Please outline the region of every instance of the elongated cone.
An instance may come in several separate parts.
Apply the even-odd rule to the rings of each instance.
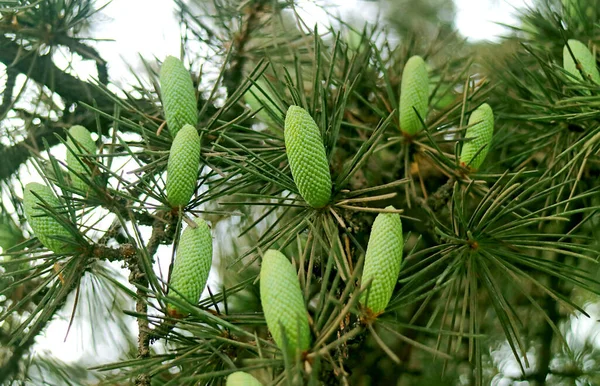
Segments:
[[[596,65],[596,61],[593,55],[589,50],[586,45],[577,40],[571,39],[567,41],[570,48],[577,61],[581,64],[581,69],[587,78],[600,85],[600,74]],[[566,44],[563,49],[563,68],[579,79],[583,79],[583,77],[568,49]]]
[[[485,158],[488,152],[491,142],[493,136],[494,120],[493,112],[490,106],[486,102],[477,108],[471,115],[468,122],[469,127],[466,132],[465,139],[473,139],[465,143],[464,141],[460,156],[461,166],[468,167],[473,170],[478,170]]]
[[[171,146],[167,167],[167,180],[166,184],[167,198],[170,204],[174,207],[182,207],[188,204],[195,190],[197,179],[200,160],[201,142],[197,131],[193,126],[185,125],[177,135]]]
[[[89,190],[89,184],[75,174],[86,175],[91,179],[91,170],[87,163],[92,161],[91,159],[77,156],[79,155],[92,155],[96,154],[96,145],[91,136],[90,132],[85,127],[78,125],[70,127],[69,132],[70,136],[67,140],[67,144],[70,150],[67,150],[66,158],[67,164],[72,171],[70,174],[73,186],[78,190],[85,192]]]
[[[308,204],[315,208],[322,208],[329,203],[331,196],[332,183],[325,149],[318,126],[308,112],[299,106],[290,106],[286,114],[284,136],[286,151],[293,178],[301,195]]]
[[[373,223],[366,253],[361,283],[364,287],[371,281],[371,288],[364,292],[359,301],[362,306],[368,308],[372,314],[377,315],[383,312],[390,300],[399,275],[403,254],[403,234],[400,216],[396,213],[380,213]],[[395,209],[392,205],[385,209]]]
[[[239,371],[231,374],[227,377],[226,386],[263,386],[256,378],[249,374],[244,372]]]
[[[307,311],[305,307],[303,298],[296,271],[285,255],[275,250],[269,250],[264,254],[260,274],[260,296],[266,323],[276,343],[280,349],[284,350],[284,333],[287,340],[288,356],[294,358],[298,349],[301,353],[310,347],[310,334]]]
[[[429,83],[427,67],[423,59],[419,56],[412,56],[407,62],[404,68],[401,81],[400,102],[400,127],[403,133],[413,136],[424,127],[423,126],[419,117],[425,122],[428,110],[428,103]],[[414,112],[416,108],[418,115]]]
[[[172,271],[169,281],[169,296],[175,298],[195,304],[198,302],[206,284],[212,263],[212,256],[213,252],[211,231],[207,223],[203,220],[199,218],[195,220],[197,227],[193,228],[189,226],[182,232],[177,249]],[[187,313],[174,304],[167,304],[167,311],[170,316],[178,318],[186,317]]]
[[[198,115],[197,111],[195,91],[190,74],[181,61],[173,56],[168,56],[164,61],[160,70],[160,83],[162,102],[168,128],[173,138],[175,138],[180,129],[187,124],[196,127],[198,122]]]
[[[36,236],[44,246],[56,253],[66,253],[71,252],[75,249],[74,242],[69,242],[66,240],[73,240],[72,234],[66,229],[53,217],[48,214],[43,208],[43,206],[54,208],[58,212],[62,212],[62,206],[60,202],[53,192],[51,188],[43,184],[33,182],[26,184],[23,198],[24,212],[27,220]],[[41,199],[36,198],[34,191]]]

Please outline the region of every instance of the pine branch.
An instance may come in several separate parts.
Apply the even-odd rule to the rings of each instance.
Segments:
[[[6,73],[7,79],[6,77],[5,87],[2,96],[2,103],[0,106],[0,118],[3,118],[10,108],[13,103],[13,95],[16,79],[18,72],[12,68],[7,66],[6,69]]]

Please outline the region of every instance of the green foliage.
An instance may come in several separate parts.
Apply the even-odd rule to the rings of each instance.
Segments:
[[[576,331],[581,320],[597,320],[600,205],[600,85],[597,81],[598,0],[542,2],[522,13],[520,21],[500,43],[470,43],[451,31],[453,6],[435,1],[386,3],[389,24],[378,22],[356,29],[332,15],[326,30],[308,25],[296,5],[286,1],[176,1],[182,29],[181,51],[189,69],[179,59],[145,60],[131,73],[136,82],[119,88],[102,75],[107,63],[84,43],[84,24],[97,9],[76,8],[73,2],[19,2],[19,7],[2,10],[0,50],[4,88],[0,128],[0,190],[2,194],[0,277],[0,383],[23,382],[184,385],[260,382],[264,384],[486,384],[528,381],[536,384],[597,383],[598,351],[593,339]],[[69,320],[68,339],[85,347],[84,359],[68,365],[40,351],[35,340],[63,320]],[[53,63],[59,49],[97,63],[98,83],[77,76],[76,61],[66,71]],[[98,134],[97,149],[88,132],[63,129],[78,124]],[[56,33],[45,40],[47,24]]]

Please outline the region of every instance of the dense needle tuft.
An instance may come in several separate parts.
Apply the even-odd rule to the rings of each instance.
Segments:
[[[294,358],[297,350],[306,351],[310,344],[310,332],[308,322],[308,317],[296,271],[285,255],[275,250],[269,250],[264,254],[260,274],[260,296],[266,323],[276,343],[280,349],[284,350],[284,333],[287,340],[288,354]]]
[[[414,135],[424,127],[420,120],[425,121],[427,116],[428,106],[429,80],[426,64],[420,56],[412,56],[407,62],[404,68],[401,81],[400,102],[400,127],[403,132],[411,136]],[[415,112],[415,108],[418,114]]]
[[[198,115],[197,111],[195,91],[192,80],[188,71],[180,60],[172,56],[168,56],[164,61],[160,70],[160,82],[162,102],[168,128],[173,138],[175,138],[180,129],[187,124],[196,127],[198,122]]]
[[[380,213],[373,223],[366,253],[362,278],[362,284],[366,285],[371,281],[370,289],[362,293],[360,304],[367,308],[375,315],[382,313],[385,309],[390,300],[398,278],[403,254],[403,234],[400,216],[396,213]],[[395,209],[392,205],[385,209]]]
[[[66,253],[74,250],[74,244],[66,241],[74,239],[72,235],[60,222],[49,214],[44,208],[52,208],[59,213],[63,211],[61,203],[55,195],[51,188],[43,184],[32,182],[25,186],[23,201],[24,207],[24,212],[30,226],[37,237],[44,246],[56,253]],[[41,198],[40,200],[35,194]]]
[[[212,256],[213,252],[211,231],[207,223],[203,220],[199,218],[195,220],[197,227],[193,229],[190,225],[182,232],[177,249],[172,272],[169,282],[169,296],[175,298],[195,304],[198,302],[206,284],[212,263]],[[183,317],[187,314],[174,304],[168,304],[167,309],[170,316],[179,318]]]
[[[493,135],[494,118],[492,109],[486,102],[472,112],[468,122],[469,127],[466,132],[465,139],[472,139],[463,143],[460,158],[461,166],[468,167],[473,170],[478,170],[483,162],[488,152]]]
[[[286,114],[284,135],[286,150],[293,178],[301,195],[308,204],[315,208],[322,208],[329,203],[331,196],[332,183],[325,149],[318,126],[308,112],[299,106],[290,106]]]
[[[167,196],[169,203],[174,207],[182,207],[188,204],[195,190],[200,160],[201,142],[197,131],[193,126],[185,125],[177,135],[172,144],[169,156],[167,168],[167,180],[166,184]]]

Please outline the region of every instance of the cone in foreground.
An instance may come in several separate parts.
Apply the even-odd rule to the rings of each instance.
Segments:
[[[401,81],[400,102],[400,127],[403,133],[412,136],[421,130],[423,126],[419,117],[424,121],[426,120],[428,105],[429,79],[426,64],[420,56],[412,56],[407,62],[404,68]]]
[[[460,158],[460,162],[462,167],[468,167],[472,170],[478,170],[485,159],[489,149],[493,135],[494,121],[493,111],[486,102],[477,108],[471,115],[468,122],[469,126],[465,135],[465,139],[472,139],[463,143]]]
[[[368,309],[371,314],[377,315],[383,312],[390,300],[398,278],[403,255],[403,235],[401,219],[399,213],[380,213],[373,223],[366,253],[361,283],[364,287],[371,281],[370,289],[364,292],[359,301],[362,306]],[[392,205],[385,209],[395,209]]]
[[[167,198],[172,207],[182,207],[188,204],[195,190],[200,160],[201,142],[197,130],[192,125],[185,125],[177,135],[172,144],[168,159],[166,188],[167,192]]]
[[[249,374],[244,372],[239,371],[231,374],[227,377],[226,386],[263,386],[256,378]]]
[[[173,56],[168,56],[164,61],[160,70],[160,85],[162,102],[168,129],[174,139],[181,128],[187,124],[196,127],[198,122],[198,115],[197,111],[195,91],[190,74],[181,61]]]
[[[284,136],[286,151],[292,175],[300,194],[308,204],[314,208],[321,208],[327,205],[331,198],[332,181],[325,149],[318,126],[308,112],[299,106],[290,106],[286,114]]]
[[[171,276],[169,280],[169,296],[177,299],[195,304],[198,302],[206,284],[212,263],[212,256],[213,252],[211,231],[207,223],[203,220],[199,218],[195,220],[197,227],[193,229],[190,225],[182,232],[177,249]],[[167,304],[167,312],[171,317],[181,318],[187,316],[187,313],[175,304]]]
[[[308,316],[296,271],[285,255],[275,250],[269,250],[264,254],[260,274],[260,296],[266,323],[276,343],[280,349],[284,350],[284,333],[287,341],[288,355],[293,359],[298,351],[302,352],[308,350],[310,345],[310,333],[308,321]]]
[[[70,136],[67,140],[67,145],[70,149],[67,149],[66,157],[67,165],[71,169],[70,174],[73,187],[80,191],[85,192],[89,191],[89,184],[79,177],[78,178],[77,174],[90,176],[88,177],[91,178],[91,170],[87,163],[92,160],[77,156],[84,155],[96,155],[96,145],[91,136],[91,134],[85,127],[78,125],[70,127],[69,132]]]
[[[593,55],[589,50],[586,45],[579,41],[571,38],[564,47],[563,50],[563,68],[578,79],[583,79],[582,72],[584,73],[587,79],[591,80],[597,84],[600,84],[600,74],[596,65],[596,61]],[[577,64],[573,59],[573,55],[581,65],[581,71],[577,68]],[[569,51],[569,46],[573,54]]]
[[[44,246],[56,253],[67,253],[75,251],[74,241],[68,242],[73,239],[72,234],[58,221],[45,210],[44,206],[53,208],[56,212],[61,212],[62,205],[50,187],[36,182],[26,184],[25,188],[23,200],[25,216],[35,235]],[[39,199],[35,194],[40,197]]]

